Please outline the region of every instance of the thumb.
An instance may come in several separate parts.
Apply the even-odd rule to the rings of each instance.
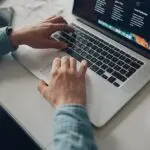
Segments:
[[[51,39],[52,40],[47,40],[44,42],[44,46],[47,48],[51,48],[62,49],[66,49],[68,46],[65,42],[53,40]]]
[[[48,94],[47,93],[48,89],[48,85],[44,82],[46,81],[40,80],[38,84],[38,89],[42,96],[43,96],[47,99],[48,98],[47,96]]]

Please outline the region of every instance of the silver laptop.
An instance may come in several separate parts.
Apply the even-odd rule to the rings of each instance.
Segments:
[[[87,60],[89,68],[87,72],[86,80],[87,92],[87,107],[90,119],[93,124],[98,127],[104,126],[139,90],[150,80],[150,32],[149,28],[150,24],[149,19],[150,21],[150,1],[141,2],[138,0],[129,1],[117,0],[74,0],[73,12],[69,19],[76,30],[75,33],[59,32],[56,33],[52,36],[57,40],[65,41],[70,45],[66,52],[61,52],[57,50],[35,50],[27,46],[23,46],[15,53],[13,55],[16,59],[37,77],[43,79],[48,82],[49,78],[49,74],[52,64],[53,59],[56,57],[61,57],[65,55],[70,55],[78,60],[78,64],[83,59]]]

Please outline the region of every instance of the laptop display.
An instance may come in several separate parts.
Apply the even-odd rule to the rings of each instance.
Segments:
[[[73,13],[78,16],[91,22],[100,27],[102,27],[107,30],[117,34],[118,35],[124,39],[137,46],[138,46],[144,50],[144,52],[150,55],[150,28],[149,30],[150,22],[150,1],[148,0],[75,0],[74,4]]]

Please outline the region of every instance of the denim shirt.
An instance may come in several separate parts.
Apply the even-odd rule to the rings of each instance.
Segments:
[[[53,117],[54,123],[53,127],[54,129],[53,137],[52,150],[97,150],[97,147],[95,143],[93,132],[93,130],[90,122],[88,116],[86,109],[84,106],[76,105],[65,105],[61,107],[57,109],[56,109]],[[11,43],[6,33],[6,31],[7,27],[3,28],[0,28],[0,56],[1,56],[15,50],[15,49]]]

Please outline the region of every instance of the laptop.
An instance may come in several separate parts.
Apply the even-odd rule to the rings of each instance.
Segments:
[[[88,63],[88,69],[86,77],[87,97],[87,108],[90,120],[96,127],[102,127],[136,94],[145,84],[149,82],[150,78],[150,32],[149,28],[150,24],[150,1],[146,1],[134,0],[130,1],[116,0],[74,0],[72,15],[69,17],[69,21],[76,30],[74,33],[58,32],[53,35],[54,39],[68,42],[69,48],[64,52],[53,49],[54,50],[36,50],[26,46],[21,46],[13,55],[16,59],[38,78],[43,79],[48,82],[53,59],[56,57],[60,57],[67,55],[74,57],[78,62],[78,67],[81,60],[85,59]]]

